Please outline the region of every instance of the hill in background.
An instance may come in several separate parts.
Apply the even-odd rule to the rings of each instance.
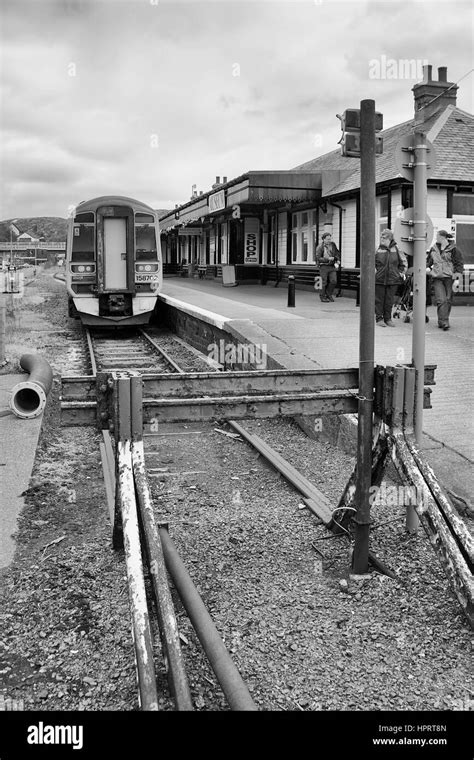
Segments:
[[[67,219],[59,217],[34,217],[30,218],[15,218],[4,220],[0,222],[0,242],[10,242],[10,231],[9,226],[13,221],[22,233],[26,232],[35,238],[43,238],[47,242],[65,242],[67,233]],[[156,209],[159,219],[172,209]],[[12,239],[14,243],[16,239],[14,235]]]
[[[169,213],[172,209],[155,209],[158,215],[158,219],[161,219],[165,214]]]
[[[0,222],[0,242],[10,242],[10,231],[9,226],[13,221],[21,232],[26,232],[36,238],[43,238],[48,242],[64,242],[66,239],[67,219],[59,217],[35,217],[31,218],[18,218],[5,220]],[[13,236],[13,242],[17,239]]]

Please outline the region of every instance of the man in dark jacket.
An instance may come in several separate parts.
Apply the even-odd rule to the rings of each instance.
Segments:
[[[375,253],[375,265],[376,269],[375,284],[375,302],[376,324],[382,327],[396,327],[391,318],[395,294],[398,287],[405,278],[407,267],[407,258],[398,248],[393,238],[392,230],[384,229],[381,234],[381,242]]]
[[[461,253],[456,247],[448,232],[444,230],[439,230],[436,237],[436,243],[432,246],[428,255],[427,266],[432,278],[437,307],[438,327],[449,331],[449,320],[452,304],[453,280],[459,278],[463,271],[463,261]]]
[[[337,270],[340,265],[340,254],[338,249],[334,242],[332,242],[332,235],[327,232],[322,235],[322,242],[316,249],[316,263],[319,267],[322,286],[320,297],[321,301],[326,302],[335,302],[332,294],[335,288],[337,281]]]

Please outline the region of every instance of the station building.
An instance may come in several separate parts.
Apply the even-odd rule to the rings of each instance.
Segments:
[[[324,232],[329,231],[341,252],[340,287],[348,292],[357,290],[360,259],[360,159],[342,156],[337,149],[291,169],[280,171],[249,171],[229,181],[217,177],[212,189],[175,208],[161,217],[162,247],[165,274],[175,274],[185,264],[186,272],[195,276],[221,278],[224,264],[234,265],[236,281],[285,281],[291,273],[300,287],[312,287],[316,273],[315,252]],[[438,68],[438,80],[432,79],[432,66],[424,66],[424,80],[413,87],[415,110],[414,118],[383,131],[383,154],[376,158],[376,246],[382,229],[392,228],[402,209],[413,207],[413,184],[401,176],[395,162],[396,147],[401,137],[420,126],[434,147],[436,155],[436,168],[428,180],[428,213],[435,231],[443,228],[453,232],[467,268],[474,268],[474,116],[456,107],[457,84],[447,82],[447,68]]]

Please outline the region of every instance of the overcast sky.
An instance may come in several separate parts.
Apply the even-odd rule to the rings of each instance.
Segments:
[[[112,193],[136,197],[159,209],[189,200],[193,183],[202,191],[209,190],[217,175],[233,178],[251,169],[288,169],[336,148],[341,132],[335,115],[348,107],[358,107],[361,99],[374,98],[388,128],[413,116],[412,86],[418,79],[404,76],[403,61],[410,60],[448,67],[448,81],[457,81],[473,67],[472,2],[415,0],[391,2],[383,0],[293,0],[289,2],[216,0],[212,2],[167,0],[2,0],[0,139],[0,219],[42,215],[66,216],[68,207],[93,196]],[[473,113],[473,72],[459,84],[458,107]],[[402,63],[395,69],[390,59]]]

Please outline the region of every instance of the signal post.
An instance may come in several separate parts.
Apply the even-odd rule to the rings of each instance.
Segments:
[[[375,155],[383,152],[383,140],[377,133],[383,128],[383,115],[375,110],[375,100],[362,100],[359,109],[347,109],[340,118],[343,134],[341,141],[341,151],[343,156],[361,157],[361,239],[360,289],[358,436],[356,493],[355,500],[357,510],[354,520],[356,527],[352,569],[355,574],[368,573],[370,513],[370,491],[372,479],[374,344],[375,281]]]
[[[423,132],[416,130],[400,139],[396,149],[395,162],[401,174],[414,184],[413,199],[414,207],[403,211],[395,226],[395,238],[400,248],[413,257],[413,321],[412,344],[412,364],[416,372],[416,381],[414,427],[415,439],[421,446],[423,429],[423,382],[425,358],[426,268],[426,256],[427,240],[432,237],[433,231],[432,222],[427,213],[427,178],[434,171],[436,163],[434,148]],[[413,507],[407,507],[406,525],[408,532],[417,532],[419,520]]]

